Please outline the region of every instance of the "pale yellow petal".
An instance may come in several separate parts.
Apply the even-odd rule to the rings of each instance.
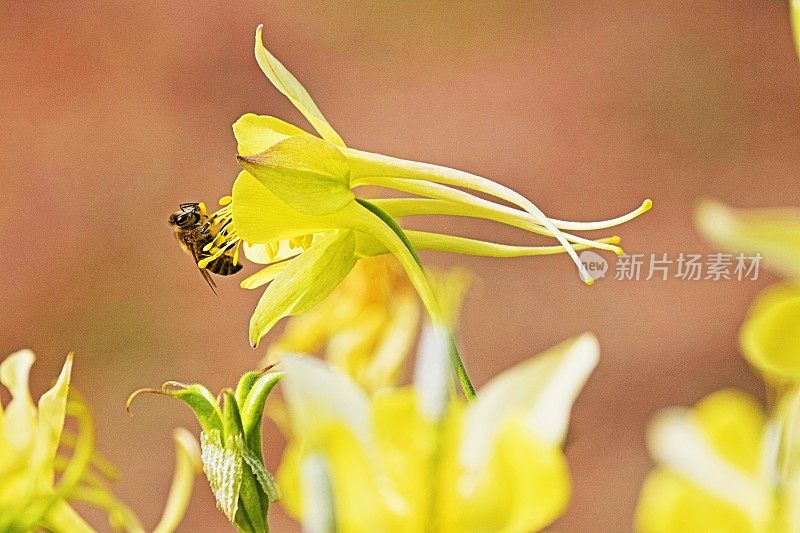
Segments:
[[[324,139],[336,145],[344,146],[344,142],[327,121],[307,91],[293,75],[264,47],[262,38],[263,26],[259,25],[256,30],[255,51],[257,61],[262,71],[278,90],[284,94],[305,117]]]
[[[756,530],[746,514],[732,504],[714,496],[686,478],[673,471],[665,469],[658,469],[650,474],[645,481],[640,494],[635,517],[636,530],[640,533],[707,533],[711,531],[730,533],[755,533]]]
[[[797,383],[800,378],[800,322],[800,291],[785,290],[778,292],[768,292],[765,301],[757,301],[755,305],[757,312],[751,312],[741,330],[740,337],[742,349],[749,362],[772,379],[782,382]]]
[[[544,443],[556,447],[562,443],[566,434],[572,404],[599,360],[599,347],[597,339],[592,334],[585,334],[579,337],[569,340],[495,377],[484,387],[466,414],[462,439],[464,443],[460,453],[460,461],[473,475],[487,460],[498,430],[506,417],[522,413],[531,432]]]
[[[173,438],[175,442],[176,462],[171,486],[161,519],[152,533],[170,533],[176,530],[185,515],[192,493],[195,475],[201,470],[200,449],[196,439],[189,431],[183,428],[176,428],[173,432]]]
[[[36,429],[36,410],[30,394],[28,382],[30,369],[35,359],[34,353],[29,350],[22,350],[11,355],[0,364],[0,382],[8,388],[12,396],[4,414],[3,423],[3,433],[8,444],[17,451],[24,450],[29,447],[34,437]]]
[[[354,194],[350,189],[350,172],[348,162],[338,149],[330,143],[312,136],[292,136],[278,143],[263,152],[250,156],[239,156],[238,160],[243,169],[250,173],[285,203],[303,213],[311,215],[323,215],[338,211],[354,200]]]
[[[319,303],[333,291],[350,271],[357,261],[354,256],[355,240],[350,230],[341,233],[328,235],[316,240],[312,246],[283,269],[269,285],[260,299],[250,321],[250,342],[255,347],[262,337],[282,318],[303,313]]]
[[[37,459],[42,461],[44,465],[49,465],[47,476],[52,477],[52,463],[59,445],[64,424],[68,392],[74,355],[69,354],[55,385],[41,396],[38,403],[38,432],[36,446],[40,455]]]
[[[274,117],[247,113],[238,119],[233,125],[233,130],[237,143],[238,154],[246,156],[253,155],[264,151],[289,137],[299,135],[311,135],[301,129]]]
[[[760,253],[764,258],[764,265],[792,277],[800,277],[800,210],[786,208],[764,209],[734,209],[717,202],[705,202],[698,207],[696,219],[699,228],[709,240],[734,252],[752,254]]]

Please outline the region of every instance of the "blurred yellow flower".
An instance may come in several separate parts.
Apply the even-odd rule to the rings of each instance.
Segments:
[[[294,437],[288,447],[278,473],[285,506],[310,531],[369,532],[379,531],[502,532],[514,533],[540,530],[560,515],[567,505],[570,491],[569,471],[562,450],[572,404],[599,359],[596,338],[588,334],[571,340],[494,378],[469,405],[452,397],[446,346],[440,345],[429,328],[425,329],[413,387],[385,391],[370,398],[344,374],[315,358],[286,357],[282,362],[285,372],[283,390],[291,417]]]
[[[76,512],[69,502],[81,502],[102,509],[108,513],[109,521],[114,528],[131,532],[145,531],[135,514],[109,492],[100,478],[90,470],[91,465],[106,474],[114,469],[93,451],[93,427],[91,417],[82,402],[70,398],[69,387],[73,358],[69,355],[54,386],[40,397],[38,405],[33,404],[28,385],[28,376],[35,357],[30,350],[13,353],[0,364],[0,381],[11,392],[12,398],[4,410],[0,404],[0,532],[25,532],[43,528],[53,532],[74,533],[93,532],[93,528]],[[170,496],[161,521],[154,531],[158,533],[167,533],[175,530],[187,507],[199,454],[196,442],[185,430],[177,430],[175,435],[178,458]],[[74,417],[80,427],[76,436],[64,431],[65,418]],[[71,448],[71,456],[62,455]],[[56,482],[56,473],[61,474]]]
[[[800,277],[800,208],[746,209],[734,209],[717,202],[707,201],[699,206],[696,215],[696,223],[706,238],[719,245],[736,252],[759,253],[764,256],[764,264],[790,277]]]
[[[264,366],[279,361],[283,354],[317,354],[321,352],[330,363],[343,371],[366,390],[372,393],[397,384],[401,368],[411,351],[421,324],[421,314],[416,295],[400,265],[392,256],[380,256],[359,261],[335,291],[312,310],[288,320],[284,333],[270,346]],[[459,269],[429,273],[443,312],[457,317],[463,295],[468,285],[468,275]]]
[[[798,468],[798,399],[796,395],[780,402],[769,419],[754,400],[739,391],[725,390],[711,394],[691,409],[671,408],[659,415],[650,428],[648,443],[650,451],[659,466],[648,477],[642,489],[636,515],[637,530],[643,533],[703,533],[711,531],[769,533],[793,532],[800,530],[800,472]]]
[[[233,125],[242,169],[233,187],[231,203],[223,208],[223,215],[233,222],[213,247],[218,255],[243,241],[245,255],[254,262],[268,263],[266,268],[243,282],[244,287],[253,288],[270,283],[258,304],[250,323],[250,340],[254,346],[280,318],[306,312],[329,295],[361,258],[390,253],[396,255],[435,323],[442,316],[417,257],[416,249],[437,249],[469,254],[507,257],[567,252],[576,264],[583,280],[590,285],[593,281],[575,252],[590,246],[622,253],[615,236],[595,241],[572,235],[565,231],[602,230],[621,224],[648,210],[653,204],[648,200],[631,213],[611,220],[589,223],[562,221],[546,217],[533,203],[515,191],[480,176],[440,166],[404,160],[348,148],[295,77],[262,44],[262,27],[257,27],[255,53],[260,68],[277,89],[286,95],[317,131],[321,139],[276,118],[246,114]],[[559,246],[513,246],[421,231],[403,231],[394,219],[424,214],[484,218],[557,239]],[[368,185],[409,193],[417,197],[367,201],[356,194],[356,188]],[[514,208],[479,197],[467,191],[474,191],[513,204]]]
[[[740,333],[741,349],[750,363],[762,373],[770,386],[778,392],[794,385],[800,385],[800,286],[796,283],[784,283],[768,288],[755,300]]]

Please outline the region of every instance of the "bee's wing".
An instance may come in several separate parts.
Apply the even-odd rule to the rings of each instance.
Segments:
[[[216,294],[216,284],[208,270],[203,268],[198,268],[201,274],[213,292]],[[201,259],[200,255],[199,250],[196,246],[187,246],[187,248],[190,252],[193,258],[196,266]]]

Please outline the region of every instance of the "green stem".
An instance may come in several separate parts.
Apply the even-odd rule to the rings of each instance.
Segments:
[[[424,268],[415,249],[405,233],[392,217],[372,203],[358,197],[356,201],[370,212],[376,216],[389,227],[392,231],[402,242],[409,252],[420,269],[424,274]],[[459,352],[453,335],[451,325],[445,324],[447,328],[450,348],[449,350],[451,359],[454,366],[465,397],[469,400],[473,400],[476,396],[476,391],[471,381]]]

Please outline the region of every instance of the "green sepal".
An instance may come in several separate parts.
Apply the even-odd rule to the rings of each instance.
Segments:
[[[283,373],[277,372],[268,372],[260,375],[251,388],[244,401],[239,403],[239,407],[242,419],[245,443],[248,449],[256,453],[259,459],[263,462],[261,451],[261,423],[267,398],[270,393],[283,376]]]
[[[181,400],[191,408],[200,423],[203,432],[210,434],[215,430],[223,433],[223,415],[215,397],[207,388],[199,384],[186,385],[178,382],[171,381],[163,384],[160,389],[140,389],[132,393],[127,400],[126,408],[130,413],[130,405],[135,398],[144,393],[159,394],[175,398]]]

